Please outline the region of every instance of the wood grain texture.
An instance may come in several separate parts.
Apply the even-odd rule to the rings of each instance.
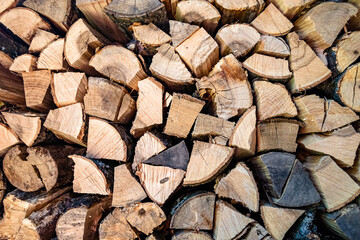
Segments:
[[[293,0],[289,1],[285,0],[270,0],[284,15],[285,16],[290,20],[291,20],[297,17],[300,12],[311,5],[311,4],[315,2],[317,0]]]
[[[191,25],[191,24],[179,21],[171,20],[169,21],[170,29],[170,35],[172,39],[172,46],[176,47],[182,43],[182,42],[188,38],[195,32],[199,29],[199,26],[195,25]]]
[[[36,53],[40,52],[47,46],[52,42],[58,38],[59,36],[47,31],[41,29],[37,29],[28,49],[30,53]]]
[[[23,54],[14,59],[13,63],[12,64],[9,69],[9,70],[20,74],[23,72],[28,72],[36,70],[36,65],[38,58],[30,54]]]
[[[254,51],[256,53],[267,55],[280,58],[285,58],[289,56],[290,54],[290,48],[282,38],[268,35],[261,35],[260,39],[257,45],[255,46]]]
[[[64,57],[64,53],[65,39],[61,38],[54,41],[48,45],[41,51],[37,64],[37,68],[39,69],[60,70],[65,70],[69,67]]]

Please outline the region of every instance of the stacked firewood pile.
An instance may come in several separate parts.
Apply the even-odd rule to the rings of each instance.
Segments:
[[[359,0],[337,1],[295,0],[162,0],[0,0],[0,97],[1,103],[0,144],[1,167],[0,172],[0,239],[61,239],[76,240],[80,239],[123,240],[129,239],[218,240],[243,239],[253,240],[288,239],[360,239],[360,153],[358,149],[360,141],[360,64],[357,60],[360,55],[360,4]]]

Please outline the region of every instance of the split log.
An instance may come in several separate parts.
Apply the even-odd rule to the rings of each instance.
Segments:
[[[65,40],[66,39],[62,38],[56,40],[51,43],[41,51],[38,61],[37,66],[38,69],[61,70],[65,70],[69,67],[64,57],[64,50]]]
[[[121,239],[132,240],[137,238],[138,237],[135,232],[127,221],[126,219],[127,213],[128,215],[126,208],[116,208],[100,223],[99,232],[99,239],[102,240],[112,240]]]
[[[58,0],[54,2],[49,2],[46,0],[27,0],[23,3],[26,7],[30,8],[46,17],[57,27],[62,31],[66,32],[74,21],[78,18],[75,6],[74,1],[70,0]]]
[[[354,199],[360,194],[360,189],[357,183],[354,182],[349,175],[348,175],[333,161],[331,157],[327,156],[311,156],[306,158],[304,166],[309,172],[313,182],[320,194],[327,211],[330,212],[337,210],[341,208]]]
[[[309,151],[314,154],[328,155],[332,157],[340,167],[351,167],[354,163],[355,158],[358,147],[360,143],[360,134],[356,132],[354,128],[350,125],[330,133],[324,134],[310,134],[299,137],[297,141],[300,147]]]
[[[27,8],[18,7],[10,9],[9,11],[3,13],[0,17],[0,22],[4,25],[9,29],[16,35],[22,39],[25,43],[30,44],[33,37],[35,33],[38,29],[49,30],[51,29],[50,25],[43,20],[37,13]]]
[[[140,203],[136,204],[130,209],[128,214],[126,217],[126,219],[132,227],[145,234],[148,235],[152,233],[154,229],[161,225],[166,219],[166,216],[164,212],[159,206],[154,203],[150,202],[145,202],[147,203]]]
[[[190,131],[198,115],[202,109],[205,104],[205,102],[185,94],[180,94],[174,93],[173,98],[166,124],[164,129],[164,133],[171,136],[175,136],[179,138],[186,138]]]
[[[88,240],[98,239],[97,229],[99,221],[102,217],[104,213],[108,211],[110,206],[110,198],[108,197],[102,198],[96,195],[85,195],[80,197],[72,198],[69,203],[67,207],[66,212],[62,213],[57,221],[56,226],[56,233],[57,239],[61,240],[82,239],[90,239]]]
[[[177,5],[175,19],[178,21],[184,22],[192,24],[197,25],[203,28],[210,34],[214,34],[219,22],[221,16],[219,12],[212,4],[207,1],[203,0],[197,0],[195,1],[187,0],[185,1],[180,1]]]
[[[241,236],[245,234],[248,228],[250,223],[254,222],[254,220],[242,214],[236,210],[233,206],[226,202],[222,200],[217,200],[215,207],[215,214],[213,234],[213,239],[240,239]]]
[[[329,2],[324,2],[312,8],[304,15],[298,18],[294,24],[296,33],[299,35],[300,39],[304,39],[311,47],[315,52],[322,52],[333,44],[334,41],[347,22],[352,16],[356,15],[358,10],[353,5],[349,3]],[[328,22],[330,18],[332,21]],[[320,31],[317,29],[323,29]]]
[[[73,72],[65,72],[63,73],[54,73],[51,83],[51,91],[53,98],[54,102],[57,107],[62,107],[80,102],[83,102],[83,99],[87,91],[87,78],[85,73]]]
[[[267,230],[276,240],[280,240],[284,238],[286,233],[297,220],[305,211],[304,210],[296,209],[281,208],[272,206],[268,204],[261,206],[261,216],[264,222],[265,226]]]
[[[350,168],[346,168],[344,169],[356,182],[360,182],[360,149],[358,149],[356,154],[356,158],[355,158],[353,166]]]
[[[163,107],[165,108],[169,108],[171,103],[173,99],[173,97],[170,93],[166,92],[165,91],[164,98],[164,102],[163,106],[164,105]]]
[[[128,32],[128,28],[134,23],[148,24],[151,22],[163,30],[167,32],[168,26],[168,20],[166,12],[165,5],[158,0],[148,0],[140,2],[136,1],[118,0],[113,0],[104,8],[104,12],[118,25],[118,27],[126,34],[132,35]]]
[[[264,227],[258,223],[251,223],[250,225],[250,229],[243,237],[244,240],[273,240],[273,238],[272,238]]]
[[[170,225],[170,229],[178,229],[201,230],[211,230],[213,227],[214,211],[216,196],[213,192],[196,192],[195,193],[189,194],[178,200],[180,202],[172,210],[171,214],[172,214]]]
[[[2,136],[0,139],[0,156],[1,156],[5,155],[10,148],[15,145],[21,143],[21,142],[18,138],[18,137],[13,130],[9,127],[2,123],[0,123],[0,135]]]
[[[0,100],[7,102],[11,104],[25,105],[26,101],[24,91],[24,86],[23,81],[22,79],[11,72],[6,68],[1,65],[0,66]]]
[[[14,38],[9,36],[2,30],[0,30],[0,43],[2,47],[0,52],[2,52],[6,54],[12,59],[13,59],[23,54],[28,53],[28,49],[25,45],[18,42],[13,39]],[[4,2],[3,0],[2,3]]]
[[[353,240],[357,239],[360,234],[360,229],[356,226],[358,226],[358,219],[360,219],[360,211],[359,206],[353,203],[346,206],[332,213],[323,212],[319,214],[320,221],[333,233],[343,239],[349,239]]]
[[[287,59],[277,58],[265,55],[255,53],[243,62],[244,69],[245,68],[256,76],[267,78],[279,81],[285,81],[291,77],[292,77],[292,73],[289,69],[289,64]]]
[[[137,106],[137,110],[136,115],[131,127],[130,132],[135,138],[139,138],[146,132],[150,130],[154,127],[163,123],[163,103],[164,87],[152,77],[150,77],[145,79],[138,82],[139,94],[136,104]]]
[[[138,47],[142,50],[138,52],[143,55],[148,55],[152,56],[153,55],[157,52],[156,48],[171,41],[171,37],[152,23],[146,25],[132,26],[132,30],[133,32],[134,38],[140,46]]]
[[[271,2],[251,23],[252,26],[257,29],[260,33],[275,36],[281,36],[285,35],[290,32],[290,31],[293,27],[293,26],[292,22],[287,19],[275,6]]]
[[[297,116],[298,112],[289,94],[283,84],[277,83],[272,83],[268,81],[258,81],[253,81],[253,87],[255,92],[257,111],[257,116],[260,121],[276,117],[282,117],[291,118]]]
[[[247,24],[230,24],[232,25],[227,25],[221,28],[217,33],[215,39],[220,47],[221,56],[225,56],[231,53],[237,58],[242,57],[248,54],[255,46],[259,42],[260,38],[260,34],[254,28]]]
[[[169,167],[175,169],[181,169],[185,171],[186,171],[188,166],[189,160],[189,154],[188,150],[184,141],[181,141],[180,143],[172,147],[168,148],[154,156],[151,157],[143,163],[148,164],[156,166],[164,166]]]
[[[109,42],[105,38],[81,18],[73,24],[72,24],[67,33],[66,38],[64,50],[64,55],[68,64],[72,67],[80,70],[90,75],[98,75],[94,68],[89,66],[89,62],[95,51],[103,46]]]
[[[169,21],[170,29],[170,35],[172,39],[172,46],[176,47],[182,43],[182,42],[188,38],[199,29],[199,26],[186,23],[178,21],[172,20]]]
[[[26,101],[26,106],[32,109],[39,111],[48,111],[55,107],[51,94],[50,86],[52,78],[52,74],[50,70],[38,70],[40,71],[24,72],[22,74],[24,85],[24,89]]]
[[[299,40],[299,36],[294,32],[287,35],[287,40],[289,44],[291,51],[290,58],[289,56],[290,68],[293,73],[293,78],[287,83],[288,87],[292,93],[309,89],[323,82],[331,76],[331,72],[324,64],[321,60],[309,46],[303,40]]]
[[[89,63],[90,66],[95,68],[98,72],[114,81],[118,82],[127,86],[134,90],[138,91],[138,82],[143,79],[147,77],[146,73],[144,71],[140,62],[134,53],[127,49],[123,47],[115,45],[110,45],[103,48],[95,54],[92,58]]]
[[[100,119],[92,117],[90,117],[89,120],[86,157],[98,159],[104,159],[120,161],[126,162],[132,155],[131,148],[132,143],[129,135],[125,128],[119,125],[111,124],[105,120]]]
[[[20,74],[23,72],[28,72],[33,71],[36,69],[37,57],[34,56],[30,54],[24,54],[14,59],[13,63],[10,67],[9,70]]]
[[[88,90],[85,96],[84,95],[85,112],[90,115],[106,119],[108,120],[125,124],[129,123],[132,119],[135,113],[136,109],[135,102],[128,93],[125,88],[104,78],[100,78],[90,77],[88,80]]]
[[[252,21],[263,9],[266,3],[262,0],[241,1],[223,0],[215,0],[215,5],[221,13],[221,25],[229,24],[237,21],[242,22],[248,23]]]
[[[198,78],[202,77],[208,74],[213,66],[219,61],[219,47],[215,40],[202,28],[201,28],[175,48],[182,59],[194,74]],[[196,3],[200,1],[184,1],[184,3],[189,2],[194,2]]]
[[[250,85],[247,79],[247,76],[240,62],[231,54],[230,54],[219,61],[210,73],[208,77],[205,77],[198,81],[197,80],[196,86],[201,98],[209,101],[210,103],[209,110],[211,114],[226,120],[242,114],[248,108],[253,104],[253,98]]]
[[[290,54],[290,48],[282,38],[268,35],[261,35],[260,40],[256,46],[255,45],[254,52],[257,53],[267,55],[279,58],[285,58],[289,56]]]
[[[257,125],[257,152],[262,152],[274,150],[279,150],[289,152],[296,152],[297,146],[296,140],[300,126],[299,127],[300,123],[298,121],[290,119],[276,118],[278,119],[272,119],[262,122]]]
[[[45,48],[51,43],[56,40],[59,36],[56,35],[50,32],[40,29],[38,29],[34,35],[33,39],[32,39],[28,50],[29,50],[30,53],[36,53],[40,52]]]
[[[76,6],[85,16],[87,20],[95,29],[103,34],[109,39],[124,44],[128,41],[128,37],[123,33],[104,11],[105,7],[112,1],[104,0],[76,0]]]
[[[179,231],[172,236],[171,240],[190,240],[194,239],[201,240],[212,240],[212,236],[207,233],[202,231]]]
[[[186,92],[192,90],[195,80],[192,76],[190,72],[182,61],[179,55],[175,52],[175,48],[169,44],[165,44],[157,49],[157,54],[154,55],[152,62],[149,68],[152,74],[160,80],[167,88],[169,90],[176,92]]]
[[[333,100],[326,100],[315,95],[307,95],[300,97],[294,98],[294,101],[299,112],[298,118],[305,123],[305,126],[300,129],[300,134],[307,133],[332,131],[333,130],[341,127],[356,121],[360,118],[352,110],[346,107],[343,107]]]
[[[48,192],[46,190],[42,190],[35,192],[29,193],[21,191],[17,189],[7,194],[3,201],[5,213],[3,217],[0,221],[0,237],[6,239],[15,239],[16,236],[21,226],[23,220],[29,216],[33,212],[38,210],[42,208],[52,201],[68,191],[70,191],[71,187],[66,187],[64,188],[60,188],[54,189]]]
[[[359,10],[357,14],[351,18],[350,19],[347,24],[347,28],[351,31],[360,30],[360,17]],[[348,0],[347,2],[352,4],[359,9],[360,7],[360,3],[356,0]]]
[[[0,66],[1,66],[6,69],[9,69],[13,63],[14,61],[9,55],[2,51],[0,51]],[[1,34],[0,36],[0,42],[1,40]]]
[[[299,13],[300,13],[306,8],[316,1],[317,0],[306,0],[302,1],[294,0],[289,1],[287,0],[271,0],[271,4],[272,3],[290,20],[291,20],[297,17]]]
[[[216,193],[219,197],[226,198],[230,198],[233,202],[241,204],[249,209],[254,212],[259,212],[259,194],[257,186],[251,171],[249,169],[244,163],[240,162],[225,176],[220,179],[216,184],[214,188]]]
[[[85,147],[85,143],[83,141],[85,122],[85,115],[82,103],[77,103],[75,104],[55,109],[50,111],[45,121],[44,126],[45,127],[50,130],[59,138],[69,142],[78,144]]]
[[[234,156],[238,159],[245,158],[255,155],[256,149],[256,107],[252,106],[241,116],[236,125],[229,140],[229,146],[235,147],[235,152]]]
[[[194,141],[193,147],[185,178],[183,184],[185,186],[194,186],[203,184],[211,181],[226,168],[231,161],[234,153],[234,149],[229,147],[203,142],[198,141]]]
[[[140,184],[131,174],[125,165],[121,165],[114,168],[114,185],[112,201],[112,207],[125,207],[133,203],[137,203],[145,199],[147,196],[145,192]]]
[[[1,2],[0,5],[0,14],[1,14],[7,10],[16,6],[19,0],[5,0]]]
[[[159,205],[162,206],[170,196],[180,185],[184,177],[186,172],[181,169],[174,169],[169,167],[159,166],[154,166],[146,164],[140,164],[138,167],[139,170],[137,171],[136,175],[139,176],[141,184],[142,184],[150,199]]]
[[[110,186],[113,180],[113,170],[110,166],[103,162],[97,160],[93,160],[77,155],[70,155],[69,157],[75,162],[74,170],[73,191],[76,193],[97,194],[102,195],[110,195]]]
[[[211,139],[215,137],[222,137],[227,140],[231,137],[234,127],[235,123],[233,122],[227,121],[223,119],[200,113],[197,118],[195,122],[194,128],[192,134],[192,139],[196,139],[205,141],[209,141]]]

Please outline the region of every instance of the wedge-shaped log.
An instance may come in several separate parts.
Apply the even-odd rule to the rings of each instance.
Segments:
[[[213,238],[207,233],[206,232],[193,230],[194,231],[189,230],[185,230],[183,231],[179,231],[174,234],[171,239],[172,240],[180,240],[189,239],[208,240],[212,240]]]
[[[170,35],[172,39],[172,46],[176,47],[180,44],[185,40],[190,37],[193,33],[199,29],[199,26],[186,23],[178,21],[172,20],[169,21],[170,29]]]
[[[317,0],[301,0],[303,1],[293,0],[290,1],[286,0],[271,0],[271,1],[286,17],[290,20],[294,19],[301,11],[308,7],[314,2]]]
[[[38,58],[30,54],[23,54],[14,59],[13,63],[12,64],[9,69],[9,70],[20,74],[23,72],[28,72],[36,70],[36,63],[38,59]]]
[[[290,54],[290,48],[282,38],[268,35],[261,35],[261,37],[257,45],[255,46],[254,51],[256,53],[267,55],[279,58],[285,58],[289,56]]]
[[[56,40],[59,36],[47,31],[40,29],[38,29],[35,34],[30,44],[29,49],[28,49],[30,53],[36,53],[40,52],[51,43]]]
[[[24,86],[23,81],[22,79],[11,72],[6,68],[1,65],[0,66],[0,100],[5,101],[11,104],[25,105],[26,101],[24,91]]]
[[[2,137],[0,139],[0,154],[1,156],[5,155],[10,148],[15,145],[21,143],[21,142],[15,132],[15,131],[6,125],[2,123],[0,123],[0,133]]]
[[[41,51],[37,64],[37,68],[40,69],[58,70],[59,71],[68,69],[68,65],[64,57],[64,53],[65,39],[61,38],[56,40],[51,43]]]
[[[264,227],[258,223],[252,223],[250,224],[250,228],[248,231],[243,237],[244,240],[255,240],[259,239],[260,240],[262,239],[267,240],[271,240],[272,238]]]
[[[5,0],[1,2],[0,7],[0,14],[6,11],[7,10],[12,8],[15,7],[19,0]]]

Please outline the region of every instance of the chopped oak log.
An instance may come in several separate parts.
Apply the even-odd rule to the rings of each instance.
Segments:
[[[215,216],[213,234],[213,239],[240,239],[241,236],[246,233],[250,223],[254,222],[254,220],[242,214],[236,210],[233,206],[226,202],[222,200],[217,200],[215,207]]]
[[[21,7],[17,7],[3,13],[0,17],[0,22],[13,32],[16,35],[22,39],[25,43],[30,44],[31,40],[35,33],[38,29],[49,30],[51,29],[50,25],[43,20],[37,13],[30,9]]]
[[[1,14],[7,10],[16,6],[16,4],[20,1],[18,0],[5,0],[1,2],[0,5],[0,14]]]
[[[150,199],[159,205],[163,205],[170,196],[180,185],[184,177],[186,172],[181,169],[174,169],[169,167],[161,166],[154,166],[146,164],[141,164],[138,166],[138,170],[136,174],[139,176],[141,184],[142,184]]]
[[[231,53],[236,57],[242,57],[248,54],[252,49],[260,40],[260,34],[254,28],[247,24],[230,24],[232,25],[227,25],[221,28],[217,33],[215,39],[220,47],[221,56],[225,56]]]
[[[41,52],[39,56],[37,67],[39,69],[60,70],[65,70],[69,67],[64,57],[64,51],[65,39],[61,38],[54,41],[44,48]]]
[[[331,131],[338,128],[346,125],[359,119],[355,112],[354,112],[349,108],[340,106],[338,103],[333,100],[326,100],[317,96],[313,94],[300,97],[294,98],[294,101],[299,112],[298,118],[305,123],[305,127],[300,128],[300,133],[324,132]]]
[[[105,76],[110,78],[110,79],[125,85],[137,91],[138,91],[138,82],[143,79],[147,77],[146,73],[145,73],[139,60],[134,53],[127,49],[123,47],[116,45],[111,45],[103,48],[95,54],[92,58],[89,63],[90,66],[95,68],[98,72]]]
[[[51,94],[51,90],[50,86],[52,78],[52,74],[50,70],[38,70],[40,71],[24,72],[22,74],[24,85],[24,89],[26,100],[26,106],[35,110],[40,111],[47,111],[55,107]]]
[[[110,166],[103,162],[97,160],[93,160],[77,155],[70,155],[69,157],[75,162],[74,170],[73,191],[76,193],[99,194],[100,195],[110,195],[110,186],[113,179],[113,170]]]
[[[121,123],[126,124],[131,121],[136,109],[135,102],[128,93],[125,88],[106,79],[102,78],[90,77],[88,80],[88,89],[87,93],[84,97],[85,110],[88,115],[94,116]]]
[[[144,202],[146,203],[141,203],[135,204],[131,209],[130,207],[129,212],[126,218],[130,225],[139,231],[147,235],[151,234],[155,228],[159,226],[166,220],[166,216],[163,210],[156,204],[152,202]]]
[[[181,169],[185,171],[187,170],[187,168],[189,161],[189,153],[185,143],[185,141],[181,141],[180,143],[172,147],[168,148],[154,156],[150,157],[148,160],[144,161],[144,163],[156,166],[164,166],[169,167],[175,169]]]
[[[177,4],[175,20],[179,21],[197,25],[203,28],[210,34],[214,34],[219,22],[221,16],[219,12],[212,4],[207,1],[203,0],[198,0],[194,1],[188,0],[184,0],[186,1],[181,1]]]
[[[156,53],[153,58],[149,69],[153,75],[159,79],[169,90],[177,92],[184,92],[191,90],[195,81],[190,72],[179,56],[175,51],[174,47],[168,44],[165,44],[158,48]]]
[[[37,60],[38,58],[30,54],[23,54],[16,58],[15,58],[13,63],[10,67],[9,70],[17,73],[28,72],[33,71],[35,70],[37,65],[36,66]]]
[[[247,108],[251,107],[253,100],[250,84],[247,79],[247,76],[240,62],[231,53],[218,62],[210,73],[209,77],[205,77],[198,81],[197,80],[196,86],[202,99],[210,100],[210,113],[218,117],[226,120],[232,118],[232,117],[241,115]]]
[[[178,21],[172,20],[169,21],[170,29],[170,35],[172,39],[172,46],[176,47],[182,43],[182,42],[188,38],[195,32],[199,29],[199,26],[186,23]]]
[[[288,83],[289,89],[292,93],[309,89],[323,82],[331,76],[331,72],[324,64],[321,60],[309,46],[303,40],[299,40],[299,36],[294,32],[287,34],[287,40],[291,49],[291,53],[289,58],[290,68],[293,73],[293,77]]]
[[[0,100],[5,101],[11,104],[25,105],[26,101],[24,91],[24,86],[23,81],[22,79],[11,72],[6,68],[4,66],[0,65]]]
[[[21,191],[17,189],[7,194],[7,195],[3,201],[5,213],[3,217],[0,221],[0,237],[6,239],[15,239],[16,236],[21,226],[23,220],[28,217],[31,213],[40,209],[47,205],[50,202],[57,198],[61,195],[69,191],[72,187],[66,187],[64,188],[57,188],[50,191],[42,190],[35,192],[30,193]]]
[[[257,29],[260,33],[275,36],[281,36],[285,35],[290,32],[290,31],[293,27],[293,25],[271,2],[265,9],[265,10],[258,15],[251,23],[252,26]]]
[[[76,6],[85,16],[88,22],[95,28],[100,32],[104,34],[108,39],[116,41],[120,43],[125,44],[128,40],[127,36],[123,33],[104,11],[104,8],[112,1],[106,0],[76,0]]]
[[[74,1],[70,0],[58,0],[54,2],[50,2],[46,0],[27,0],[26,0],[23,5],[34,10],[46,17],[60,29],[66,32],[74,21],[78,18],[75,6]]]
[[[86,157],[98,159],[104,159],[121,161],[126,162],[130,158],[131,154],[131,140],[129,135],[125,128],[119,125],[111,124],[105,120],[100,119],[92,117],[90,117],[89,120],[88,132]]]
[[[171,240],[191,240],[195,239],[198,240],[212,240],[212,236],[207,233],[206,232],[193,230],[194,231],[187,230],[183,230],[185,231],[180,231],[176,233],[172,236]]]
[[[87,78],[85,73],[75,72],[66,72],[62,73],[54,73],[51,83],[51,91],[53,98],[54,102],[57,107],[61,107],[77,103],[78,102],[83,102],[83,99],[87,91]]]
[[[152,77],[150,77],[145,79],[138,82],[139,94],[136,104],[137,106],[137,110],[135,119],[132,124],[130,132],[135,138],[139,138],[146,132],[150,130],[154,127],[163,123],[163,103],[164,87]]]
[[[257,53],[267,55],[279,58],[285,58],[289,56],[290,55],[290,51],[289,47],[283,39],[279,37],[276,37],[268,35],[261,35],[260,40],[256,46],[255,45],[254,52]]]
[[[304,166],[309,172],[313,182],[320,194],[327,211],[331,212],[339,209],[357,197],[360,193],[360,189],[357,183],[354,182],[349,175],[345,172],[333,161],[331,157],[327,156],[311,156],[307,157]]]
[[[195,193],[189,194],[180,199],[178,203],[172,210],[171,215],[170,229],[178,229],[211,230],[213,227],[214,211],[216,196],[213,192],[196,192]]]
[[[56,233],[57,239],[62,240],[83,239],[87,239],[91,240],[98,239],[98,235],[97,230],[99,222],[105,212],[109,210],[110,204],[110,198],[108,197],[103,198],[96,195],[83,195],[83,196],[72,198],[66,210],[59,218],[56,224]]]
[[[313,153],[318,154],[328,155],[332,157],[337,163],[341,167],[351,167],[354,163],[358,147],[360,143],[360,133],[357,133],[354,128],[350,125],[330,133],[324,134],[310,134],[299,137],[297,141],[300,147],[309,151]]]
[[[244,240],[273,240],[272,238],[264,227],[258,223],[251,223],[250,225],[250,229],[243,237]]]
[[[52,42],[58,38],[59,36],[56,35],[50,32],[40,29],[38,29],[35,34],[33,38],[29,47],[29,52],[32,53],[37,53],[41,51],[46,47]]]
[[[272,119],[262,122],[258,123],[257,128],[257,152],[262,152],[274,150],[279,150],[289,152],[296,152],[297,146],[296,141],[300,125],[298,121],[290,119],[276,118],[278,119]]]
[[[218,62],[219,58],[219,47],[215,40],[203,29],[202,27],[176,47],[176,49],[182,59],[194,74],[197,77],[202,77],[208,74],[213,66]],[[183,1],[183,3],[192,2],[196,3],[200,1]]]
[[[273,237],[277,240],[283,239],[286,233],[297,220],[305,211],[300,209],[292,209],[275,207],[268,204],[261,206],[261,216],[264,222],[266,229],[271,235]]]
[[[257,76],[276,80],[280,81],[284,81],[292,77],[292,73],[289,69],[289,65],[288,60],[269,56],[255,53],[244,61],[243,66],[249,71]]]
[[[304,15],[298,18],[294,24],[296,33],[298,34],[300,38],[306,41],[312,48],[316,52],[323,52],[327,48],[331,46],[338,35],[345,25],[348,20],[353,16],[357,14],[358,9],[349,3],[331,2],[324,2],[312,8]]]
[[[225,176],[218,181],[215,186],[215,192],[219,197],[228,198],[237,203],[240,203],[254,212],[259,212],[259,194],[257,186],[251,171],[249,169],[244,163],[240,162]]]
[[[268,81],[258,81],[253,81],[253,87],[255,92],[257,111],[257,116],[260,121],[276,117],[282,117],[291,118],[297,116],[298,112],[289,94],[289,93],[283,85],[279,83],[272,83]]]
[[[164,129],[164,133],[171,136],[175,136],[179,138],[186,138],[190,131],[198,115],[202,109],[205,104],[205,102],[185,94],[174,93],[172,102],[166,124]]]
[[[69,142],[78,144],[82,146],[86,146],[83,141],[85,122],[85,116],[83,104],[79,103],[55,109],[50,111],[45,121],[44,126],[50,130],[59,138]]]
[[[357,14],[351,18],[350,19],[347,24],[347,28],[352,31],[359,30],[360,30],[360,17],[359,10]],[[360,7],[360,2],[359,2],[356,0],[348,0],[347,2],[352,4],[359,9]]]
[[[15,132],[11,128],[6,125],[2,123],[0,123],[0,135],[2,136],[0,139],[0,156],[2,156],[6,154],[9,149],[10,148],[15,145],[21,143],[21,142]]]
[[[252,0],[248,1],[240,0],[242,1],[224,0],[215,0],[215,5],[221,13],[221,25],[229,24],[237,21],[242,22],[248,23],[252,21],[263,9],[266,3],[262,0]]]
[[[102,240],[115,240],[119,239],[130,240],[136,239],[138,237],[135,232],[127,221],[126,217],[128,213],[126,208],[116,208],[100,223],[99,232],[99,239]]]
[[[252,106],[241,116],[236,125],[229,140],[229,146],[235,147],[235,156],[238,160],[238,158],[246,158],[255,155],[256,151],[256,107]]]
[[[270,0],[286,17],[290,20],[294,19],[299,13],[316,1],[316,0]]]
[[[130,204],[139,202],[146,198],[147,196],[145,192],[139,182],[132,176],[130,172],[125,165],[121,165],[114,168],[114,185],[112,201],[112,207],[125,207]]]
[[[103,47],[108,41],[99,33],[81,18],[73,24],[72,24],[67,33],[66,38],[64,50],[64,55],[68,64],[72,67],[80,70],[90,75],[98,75],[96,71],[88,64],[91,58],[98,48]]]
[[[229,147],[203,142],[198,141],[194,141],[194,145],[191,153],[190,160],[188,165],[186,175],[183,184],[185,186],[193,186],[203,184],[211,181],[226,168],[231,161],[234,153],[234,149]]]

